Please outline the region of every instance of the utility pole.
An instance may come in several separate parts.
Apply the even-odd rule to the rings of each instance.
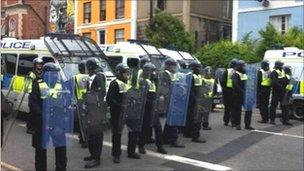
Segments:
[[[151,21],[153,17],[153,0],[150,0],[150,16],[149,21],[151,24]]]

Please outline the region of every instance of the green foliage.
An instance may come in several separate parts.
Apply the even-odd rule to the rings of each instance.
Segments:
[[[255,54],[250,47],[252,46],[245,43],[232,43],[231,41],[225,40],[218,41],[220,42],[205,45],[205,46],[198,51],[195,56],[200,60],[202,64],[206,66],[207,65],[211,66],[214,68],[223,67],[227,67],[228,63],[234,58],[241,59],[245,60],[248,63],[252,63],[257,62],[260,60]]]
[[[296,27],[288,30],[288,32],[282,35],[281,41],[284,47],[296,47],[300,49],[304,49],[304,31],[301,29],[297,27]]]
[[[150,23],[145,27],[145,34],[151,44],[157,47],[172,48],[180,50],[189,52],[191,53],[195,51],[195,40],[194,36],[190,33],[185,31],[185,27],[183,23],[177,18],[165,12],[159,10],[155,10],[155,15],[152,19]]]

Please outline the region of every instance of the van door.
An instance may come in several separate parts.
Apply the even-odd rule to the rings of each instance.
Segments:
[[[10,86],[12,78],[16,73],[17,55],[18,54],[10,54],[2,53],[1,56],[1,62],[3,65],[1,71],[1,73],[3,77],[1,83],[1,89],[3,90],[2,92],[6,95],[7,92]]]

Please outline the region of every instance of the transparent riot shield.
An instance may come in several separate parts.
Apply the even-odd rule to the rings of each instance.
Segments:
[[[154,110],[153,108],[154,114],[154,115],[165,114],[167,113],[168,108],[170,100],[171,92],[171,79],[169,75],[164,73],[160,73],[158,82],[157,91],[155,97]]]
[[[177,80],[173,82],[171,90],[170,102],[169,104],[167,116],[167,121],[166,121],[169,126],[185,126],[187,113],[189,97],[190,93],[192,77],[192,73],[185,74],[183,73],[177,73]]]
[[[127,127],[132,131],[136,132],[140,132],[141,131],[143,119],[145,108],[147,93],[147,84],[141,84],[140,88],[139,89],[131,88],[125,95],[123,99],[123,106],[122,115],[125,116],[125,119]]]
[[[243,107],[245,110],[246,111],[251,111],[254,107],[255,109],[256,103],[257,85],[257,79],[258,65],[256,64],[250,64],[246,65],[246,74],[248,78],[246,81],[245,88],[244,100]]]
[[[43,81],[46,83],[47,87],[44,91],[41,91],[42,95],[47,97],[43,99],[42,118],[42,147],[46,149],[52,147],[58,147],[65,146],[69,145],[72,140],[73,128],[73,103],[72,105],[73,99],[73,83],[71,80],[67,81],[63,81],[59,76],[58,72],[45,72]]]

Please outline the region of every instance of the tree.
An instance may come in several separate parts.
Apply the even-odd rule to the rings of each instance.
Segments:
[[[155,16],[151,19],[150,23],[146,25],[145,30],[145,34],[151,44],[157,47],[160,47],[173,49],[185,51],[192,53],[195,51],[195,41],[194,36],[190,33],[185,31],[185,27],[183,23],[177,18],[165,12],[156,9],[155,12]]]

